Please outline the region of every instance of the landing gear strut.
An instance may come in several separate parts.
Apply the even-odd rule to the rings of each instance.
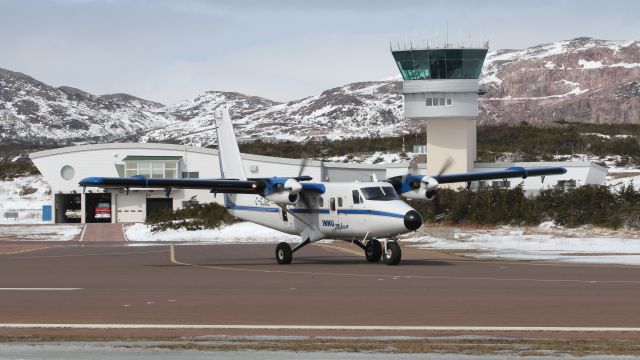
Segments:
[[[294,252],[307,245],[310,244],[310,239],[308,238],[297,245],[292,249],[288,243],[284,242],[279,243],[276,248],[275,254],[276,258],[278,264],[290,264],[292,261],[292,256]]]
[[[385,264],[390,265],[396,265],[400,262],[401,258],[401,249],[398,243],[394,240],[387,240],[385,243],[383,258]]]

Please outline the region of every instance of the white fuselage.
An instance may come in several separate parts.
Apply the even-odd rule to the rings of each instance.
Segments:
[[[404,217],[412,208],[398,197],[392,187],[386,182],[351,182],[347,183],[323,183],[325,190],[324,194],[307,193],[309,208],[300,200],[293,205],[285,205],[290,215],[277,204],[266,199],[260,195],[248,194],[226,195],[225,205],[233,216],[269,227],[286,233],[300,235],[310,225],[321,233],[312,238],[311,241],[326,239],[340,239],[389,238],[411,231],[405,226]]]

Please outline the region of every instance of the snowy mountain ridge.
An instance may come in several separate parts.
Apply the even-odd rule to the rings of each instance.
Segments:
[[[207,91],[192,99],[168,106],[123,94],[97,96],[69,87],[53,88],[24,74],[0,69],[0,138],[3,142],[66,144],[76,142],[101,142],[136,139],[149,142],[170,142],[205,146],[214,143],[213,110],[221,105],[229,107],[239,136],[301,141],[311,138],[341,138],[397,134],[415,131],[424,125],[404,120],[400,76],[396,75],[377,81],[353,83],[327,90],[318,95],[283,103],[233,92]],[[488,53],[480,80],[488,92],[479,99],[479,124],[541,123],[561,120],[600,123],[640,123],[640,48],[637,41],[612,41],[587,38],[578,38],[517,50],[499,50]]]

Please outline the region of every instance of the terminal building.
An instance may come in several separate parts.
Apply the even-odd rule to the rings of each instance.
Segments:
[[[178,209],[194,203],[217,202],[222,203],[222,198],[205,190],[177,189],[170,190],[141,188],[121,189],[83,189],[77,184],[81,179],[92,176],[123,177],[138,175],[154,178],[220,178],[217,151],[213,149],[169,144],[133,143],[111,143],[107,144],[81,145],[37,152],[30,154],[32,160],[52,189],[52,220],[57,223],[78,222],[142,222],[155,212],[167,209]],[[472,183],[473,189],[488,186],[499,187],[515,187],[520,185],[529,193],[557,185],[576,186],[587,184],[603,184],[608,169],[596,164],[583,162],[543,163],[497,163],[476,163],[472,171],[487,171],[514,166],[534,167],[539,166],[565,166],[568,171],[565,175],[549,176],[543,182],[540,177]],[[379,179],[405,174],[411,169],[414,173],[427,173],[426,163],[418,164],[408,162],[383,164],[333,163],[308,160],[304,172],[315,180],[334,181],[370,181],[374,174]],[[247,177],[297,176],[302,160],[243,154],[243,161]],[[96,208],[106,205],[111,209],[109,218],[96,218]]]
[[[567,173],[563,175],[460,184],[474,189],[490,187],[512,188],[521,185],[526,193],[533,193],[558,185],[565,187],[604,183],[608,169],[595,163],[581,162],[478,163],[476,155],[476,121],[478,113],[478,95],[482,93],[478,80],[488,48],[411,48],[390,50],[403,78],[405,117],[427,127],[426,162],[415,159],[410,162],[383,164],[338,163],[310,161],[306,164],[304,174],[323,181],[370,181],[374,174],[379,180],[409,172],[434,175],[445,169],[447,173],[483,172],[517,166],[525,167],[560,166],[567,168]],[[220,178],[216,150],[179,145],[138,143],[112,143],[106,144],[74,146],[32,153],[30,157],[52,189],[53,220],[57,223],[74,222],[142,222],[154,213],[166,209],[177,209],[198,202],[222,202],[222,198],[205,190],[171,189],[82,189],[77,185],[80,180],[89,176],[112,177],[126,177],[137,175],[153,178]],[[245,171],[249,177],[298,176],[301,160],[242,154]],[[98,207],[110,209],[110,217],[96,217]]]

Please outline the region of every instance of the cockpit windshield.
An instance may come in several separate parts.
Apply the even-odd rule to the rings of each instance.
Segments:
[[[360,189],[366,199],[369,200],[385,201],[394,200],[398,199],[398,196],[395,191],[393,187],[389,186],[376,186],[372,187],[365,187]]]

